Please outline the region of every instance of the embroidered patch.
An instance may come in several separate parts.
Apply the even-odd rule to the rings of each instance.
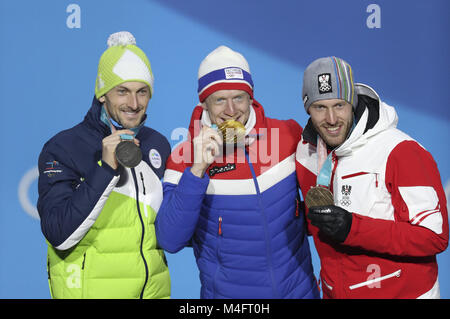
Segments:
[[[343,185],[341,191],[341,192],[343,196],[341,200],[340,201],[341,205],[345,206],[349,206],[351,203],[350,197],[352,186],[350,185]]]
[[[209,170],[209,176],[211,177],[215,175],[215,174],[227,172],[236,169],[236,165],[230,163],[224,166],[218,167],[220,166],[215,166],[210,169]]]
[[[149,153],[149,157],[151,165],[157,169],[159,169],[160,168],[162,164],[162,160],[160,155],[158,151],[154,149],[151,149]]]
[[[43,173],[47,175],[48,177],[52,177],[57,174],[62,172],[62,171],[59,166],[59,162],[55,160],[54,161],[48,162],[46,162],[46,168],[45,168]]]
[[[239,68],[227,68],[223,71],[225,71],[225,75],[226,79],[244,79],[244,76],[242,70]]]
[[[331,77],[330,73],[324,73],[319,75],[318,76],[318,83],[319,93],[322,94],[333,92],[332,91]]]

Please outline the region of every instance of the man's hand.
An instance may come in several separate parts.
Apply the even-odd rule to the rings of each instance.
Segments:
[[[344,242],[348,235],[350,231],[353,217],[351,213],[340,207],[333,205],[327,206],[319,206],[311,207],[307,216],[310,220],[313,225],[319,228],[319,230],[329,237],[339,242]]]
[[[133,131],[127,129],[123,130],[115,130],[114,128],[114,132],[110,135],[106,137],[102,140],[102,161],[106,163],[115,170],[118,168],[119,164],[115,156],[115,150],[117,146],[122,140],[120,136],[122,134],[134,135]],[[139,146],[139,141],[135,137],[132,142]]]
[[[191,168],[191,172],[198,177],[202,178],[203,177],[208,166],[213,162],[215,157],[219,155],[223,144],[223,140],[219,133],[215,130],[211,128],[204,126],[197,137],[193,138],[194,154],[194,162]]]

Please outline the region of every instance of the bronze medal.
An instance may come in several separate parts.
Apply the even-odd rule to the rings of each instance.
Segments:
[[[142,153],[140,149],[134,142],[127,140],[122,140],[117,146],[115,152],[116,158],[119,163],[123,166],[129,168],[133,168],[137,166],[141,162],[142,158]]]
[[[327,188],[320,186],[315,186],[317,187],[312,187],[307,193],[305,197],[305,203],[308,208],[310,208],[316,206],[321,206],[334,205],[334,200],[333,195],[328,188]]]

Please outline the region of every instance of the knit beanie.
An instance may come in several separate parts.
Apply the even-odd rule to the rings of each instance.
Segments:
[[[344,100],[353,106],[354,110],[357,105],[357,95],[355,92],[353,75],[352,70],[349,64],[343,60],[334,56],[330,57],[320,58],[311,63],[305,70],[303,80],[303,90],[302,94],[304,106],[307,112],[310,105],[316,101],[328,99],[340,99]]]
[[[150,63],[146,55],[140,48],[136,46],[136,41],[134,37],[130,32],[122,31],[110,35],[107,41],[108,49],[102,55],[99,62],[96,82],[95,93],[97,99],[99,98],[118,85],[125,82],[142,82],[148,85],[150,89],[150,94],[153,95],[153,76]]]
[[[219,90],[242,90],[247,92],[253,100],[253,84],[248,63],[241,53],[236,52],[225,46],[219,46],[219,47],[206,56],[206,57],[201,63],[198,72],[198,91],[200,102],[202,102],[211,94]]]

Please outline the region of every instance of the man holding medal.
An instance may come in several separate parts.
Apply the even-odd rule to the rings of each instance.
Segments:
[[[382,101],[374,90],[367,85],[355,83],[350,65],[336,56],[316,59],[305,71],[303,81],[303,99],[305,110],[311,116],[303,132],[296,154],[297,175],[307,209],[308,225],[321,261],[321,279],[324,298],[439,298],[438,268],[435,255],[446,249],[448,242],[448,226],[447,203],[436,164],[431,155],[416,141],[396,128],[398,119],[395,109]]]
[[[38,209],[41,220],[41,227],[48,244],[48,277],[52,298],[170,298],[170,279],[164,252],[158,247],[153,224],[162,200],[162,185],[160,180],[164,174],[166,160],[170,153],[170,146],[166,138],[156,131],[144,125],[148,103],[153,93],[153,77],[149,61],[144,52],[138,47],[132,34],[128,32],[119,32],[111,35],[108,40],[108,48],[100,58],[93,104],[82,122],[70,129],[58,133],[45,144],[39,158],[39,190]]]
[[[209,54],[202,62],[199,69],[198,91],[201,104],[194,108],[189,129],[192,139],[180,144],[171,154],[164,177],[164,199],[155,224],[157,237],[161,247],[173,254],[187,246],[192,246],[200,272],[201,298],[317,298],[319,294],[314,276],[303,214],[297,210],[298,190],[295,169],[295,153],[302,129],[294,120],[282,121],[266,117],[263,108],[253,97],[253,83],[248,63],[242,55],[224,46],[220,46]]]

